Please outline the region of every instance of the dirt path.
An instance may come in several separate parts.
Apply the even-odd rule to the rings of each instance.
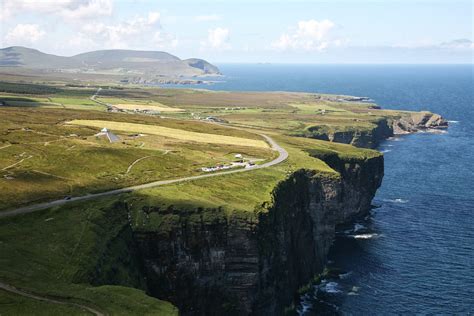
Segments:
[[[95,315],[99,316],[103,316],[104,314],[97,310],[82,304],[75,303],[62,301],[55,299],[53,299],[35,294],[23,291],[8,284],[0,282],[0,289],[16,294],[33,299],[47,302],[55,304],[66,305],[76,307],[89,312]]]
[[[152,157],[155,157],[151,155],[149,156],[142,157],[138,159],[131,163],[127,169],[126,174],[128,174],[131,170],[135,164],[145,159]]]
[[[231,174],[251,171],[270,167],[285,161],[288,157],[287,151],[276,143],[273,139],[266,135],[260,134],[270,145],[273,150],[278,152],[279,156],[275,159],[266,163],[248,168],[232,170],[187,177],[180,178],[176,179],[156,181],[150,183],[133,186],[94,194],[90,194],[83,196],[73,197],[69,199],[64,199],[32,205],[6,211],[0,213],[0,218],[1,218],[34,212],[46,209],[54,206],[58,206],[73,202],[90,200],[101,197],[133,192],[139,190],[151,188],[171,184],[195,180],[226,175]]]
[[[19,161],[2,169],[0,170],[4,171],[13,167],[21,163],[25,160],[32,158],[33,156],[31,156],[31,155],[27,157],[22,159]]]

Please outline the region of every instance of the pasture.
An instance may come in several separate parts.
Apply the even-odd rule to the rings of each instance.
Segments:
[[[106,127],[111,130],[115,130],[136,133],[150,134],[172,138],[184,141],[190,141],[203,143],[216,144],[257,147],[262,148],[269,148],[268,144],[264,140],[247,139],[238,137],[205,133],[201,133],[177,129],[154,125],[119,122],[100,120],[74,120],[66,123],[68,124],[101,128]]]

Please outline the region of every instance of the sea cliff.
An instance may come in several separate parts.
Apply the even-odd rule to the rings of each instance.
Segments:
[[[430,131],[447,128],[449,123],[439,115],[429,112],[397,112],[397,115],[392,116],[388,115],[380,118],[372,122],[369,128],[350,128],[346,130],[341,130],[327,131],[323,126],[312,126],[307,128],[300,136],[313,138],[340,143],[350,144],[357,147],[366,148],[377,148],[381,141],[393,136],[425,131]]]
[[[334,238],[336,225],[346,222],[356,216],[365,215],[370,208],[370,203],[383,178],[383,156],[366,159],[354,159],[344,160],[337,155],[319,151],[311,151],[311,155],[322,160],[339,172],[339,176],[329,177],[307,169],[296,170],[274,188],[271,202],[258,205],[253,212],[233,212],[229,215],[219,208],[177,208],[170,206],[165,210],[159,207],[147,206],[146,213],[158,212],[172,216],[179,224],[168,230],[135,229],[133,235],[143,262],[149,293],[158,298],[168,300],[177,306],[183,315],[219,315],[226,313],[241,315],[279,314],[294,301],[297,290],[322,271],[326,262],[326,256]]]

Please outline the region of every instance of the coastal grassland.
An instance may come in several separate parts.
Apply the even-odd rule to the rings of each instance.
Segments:
[[[68,122],[68,124],[95,127],[99,128],[106,125],[109,129],[130,132],[156,135],[188,141],[216,144],[239,145],[264,148],[268,148],[268,144],[262,140],[248,139],[222,135],[185,131],[181,129],[175,129],[166,127],[143,124],[138,124],[100,120],[75,120]]]
[[[240,217],[257,222],[259,213],[267,211],[273,202],[273,193],[278,184],[286,179],[294,172],[301,169],[312,170],[315,177],[339,178],[339,174],[323,161],[309,155],[308,151],[318,149],[331,152],[341,157],[359,160],[367,159],[381,154],[374,151],[358,149],[348,145],[334,144],[316,140],[272,134],[273,138],[289,152],[289,157],[285,162],[271,167],[250,172],[203,179],[84,202],[77,202],[26,215],[3,219],[0,223],[0,253],[7,255],[0,257],[0,280],[26,291],[42,296],[49,296],[59,300],[77,303],[114,315],[176,315],[177,311],[172,305],[146,295],[146,287],[132,239],[132,232],[150,231],[159,234],[167,234],[181,224],[181,216],[191,221],[211,223],[223,218]],[[27,312],[36,307],[35,302],[30,302],[22,307]],[[9,298],[13,311],[22,300]],[[49,306],[46,310],[55,311],[61,307]]]
[[[127,209],[113,198],[55,208],[25,216],[3,219],[0,223],[0,280],[27,292],[65,302],[82,304],[110,315],[177,315],[177,310],[169,303],[145,295],[146,289],[137,256],[134,252],[127,219]],[[39,302],[1,292],[0,301],[9,302],[2,314],[9,310],[18,312],[23,310],[26,314],[36,313],[34,308],[42,308],[50,314],[85,314],[76,308]],[[108,260],[115,261],[113,267],[108,264]],[[94,277],[99,269],[101,278]]]
[[[330,153],[339,157],[344,160],[361,161],[382,155],[376,151],[364,149],[358,149],[348,145],[336,144],[310,139],[292,137],[281,135],[271,135],[274,139],[288,151],[290,157],[284,162],[269,168],[257,170],[248,173],[225,175],[215,178],[202,179],[150,189],[140,191],[128,198],[132,213],[132,223],[134,230],[145,231],[154,231],[168,233],[180,225],[180,217],[189,216],[195,220],[210,223],[218,217],[225,218],[238,214],[256,220],[259,211],[265,211],[272,202],[272,193],[279,183],[298,170],[305,169],[313,172],[315,177],[332,178],[339,178],[340,175],[322,160],[317,158],[316,152]]]
[[[201,122],[186,122],[175,120],[164,120],[156,118],[118,114],[104,114],[97,112],[76,111],[65,109],[24,108],[0,108],[0,190],[1,210],[42,201],[97,192],[160,180],[171,179],[200,174],[203,167],[232,162],[235,154],[240,153],[247,157],[267,160],[274,158],[275,154],[270,148],[246,146],[246,143],[263,142],[260,136],[252,133]],[[136,121],[137,123],[158,124],[186,133],[183,127],[190,133],[206,132],[209,137],[222,137],[222,133],[243,141],[233,144],[214,144],[193,142],[157,135],[138,136],[113,130],[122,140],[111,145],[107,140],[93,136],[102,128],[94,128],[64,124],[69,118],[86,119],[112,119],[116,121]]]

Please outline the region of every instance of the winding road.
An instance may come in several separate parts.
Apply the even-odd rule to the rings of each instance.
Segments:
[[[248,168],[225,171],[194,176],[184,177],[175,179],[156,181],[144,184],[117,189],[98,193],[75,197],[71,197],[70,199],[63,199],[37,204],[26,206],[11,210],[4,211],[0,213],[0,218],[30,213],[46,209],[51,207],[58,206],[73,202],[90,200],[101,197],[114,195],[133,192],[139,190],[151,188],[171,184],[195,180],[226,175],[231,174],[251,171],[270,167],[285,161],[288,157],[288,152],[280,146],[270,137],[264,134],[258,134],[261,136],[268,142],[273,150],[278,152],[279,156],[273,160],[260,165],[256,165]]]

